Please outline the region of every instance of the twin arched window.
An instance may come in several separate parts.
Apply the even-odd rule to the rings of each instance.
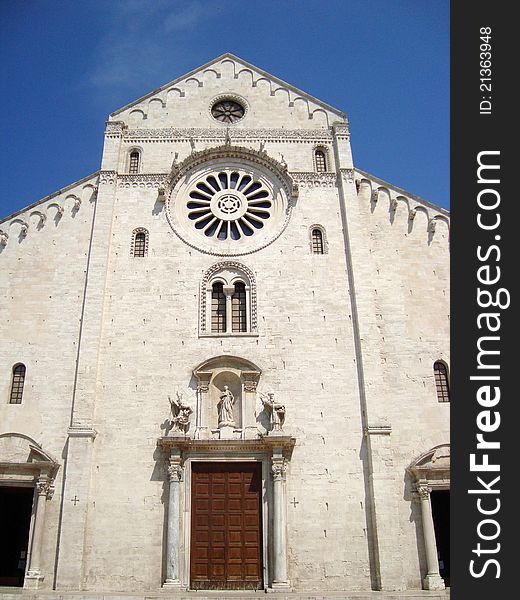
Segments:
[[[436,387],[437,395],[438,402],[450,402],[450,391],[449,386],[448,371],[447,366],[444,362],[440,361],[436,361],[433,368]]]
[[[25,380],[26,369],[25,365],[20,363],[13,366],[12,377],[12,381],[11,386],[9,404],[21,404],[23,396],[23,391]]]
[[[257,330],[256,317],[256,285],[253,273],[246,266],[233,262],[225,262],[212,266],[205,275],[201,284],[200,329],[201,335],[216,335],[255,334]]]
[[[231,286],[224,286],[223,281],[217,281],[212,284],[211,293],[211,333],[243,333],[248,331],[247,324],[247,299],[246,284],[242,281],[237,281]]]

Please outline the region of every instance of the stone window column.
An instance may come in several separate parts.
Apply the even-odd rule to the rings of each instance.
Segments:
[[[428,485],[418,485],[417,490],[421,505],[422,523],[427,565],[427,574],[423,581],[424,589],[429,590],[441,590],[445,588],[444,582],[440,575],[437,554],[437,548],[430,497],[431,489]]]
[[[45,528],[45,523],[46,501],[51,496],[52,490],[50,479],[46,476],[41,476],[36,483],[36,491],[35,498],[36,502],[32,541],[31,549],[28,568],[24,583],[24,587],[32,589],[38,589],[44,578],[42,574],[41,563],[43,536]]]
[[[273,454],[271,467],[273,479],[273,580],[272,585],[273,589],[286,589],[290,587],[290,583],[288,579],[287,564],[287,529],[286,506],[286,475],[287,465],[286,460],[283,456],[281,451],[274,450]]]
[[[180,587],[180,560],[179,556],[180,536],[180,483],[182,479],[183,471],[180,455],[176,453],[172,450],[172,454],[170,458],[168,470],[169,480],[168,512],[167,517],[166,579],[162,587]]]
[[[223,292],[226,298],[226,333],[232,333],[232,297],[235,291],[235,285],[223,285]]]

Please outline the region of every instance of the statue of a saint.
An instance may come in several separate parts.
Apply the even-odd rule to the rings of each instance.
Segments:
[[[274,398],[274,392],[269,392],[266,394],[260,393],[260,398],[270,417],[271,426],[273,431],[282,431],[283,426],[285,419],[286,410],[284,405],[278,402]]]
[[[190,416],[193,411],[191,407],[185,402],[181,393],[176,391],[177,400],[169,398],[172,416],[171,422],[173,431],[179,431],[186,433],[189,427],[190,421],[189,423]]]
[[[217,406],[218,410],[218,427],[230,426],[234,427],[235,425],[233,410],[234,401],[235,401],[233,393],[229,389],[229,388],[226,384],[220,394],[220,398],[219,402]]]

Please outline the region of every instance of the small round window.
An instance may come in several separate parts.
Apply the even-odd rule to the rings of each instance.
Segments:
[[[244,106],[243,106],[237,101],[229,99],[225,99],[215,103],[211,109],[212,116],[218,121],[224,123],[234,123],[240,120],[244,116],[245,112]]]

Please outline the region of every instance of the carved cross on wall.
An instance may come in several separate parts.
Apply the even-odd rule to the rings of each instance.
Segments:
[[[75,495],[73,499],[71,499],[71,502],[75,503],[74,504],[75,507],[78,501],[79,503],[79,500],[76,495]]]
[[[296,505],[300,503],[297,501],[296,501],[295,497],[293,497],[293,501],[289,502],[294,506],[292,507],[296,508]]]

